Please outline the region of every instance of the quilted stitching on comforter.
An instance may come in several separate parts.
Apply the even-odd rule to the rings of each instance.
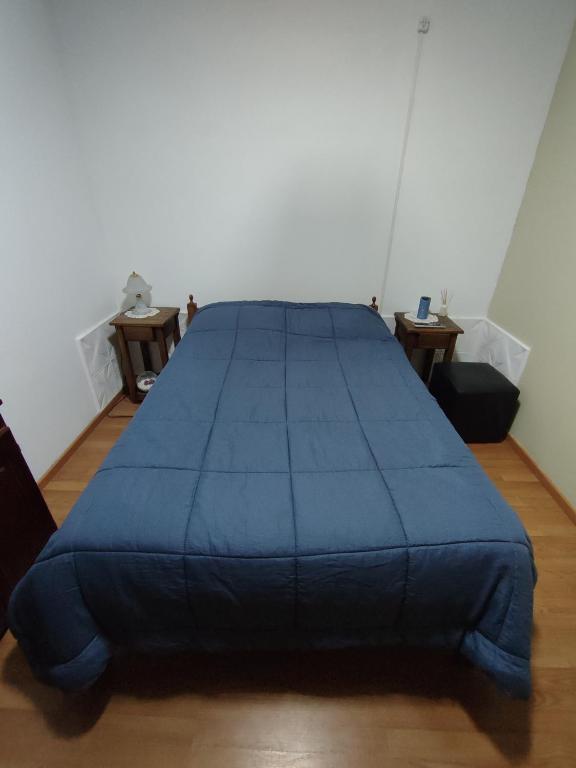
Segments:
[[[520,521],[496,491],[429,394],[379,316],[364,306],[340,304],[302,305],[276,302],[238,302],[210,305],[200,311],[152,391],[68,517],[12,595],[10,623],[38,676],[65,689],[87,687],[101,674],[115,646],[159,653],[191,648],[336,647],[399,643],[460,650],[514,695],[526,696],[530,689],[530,643],[534,573],[530,543]]]

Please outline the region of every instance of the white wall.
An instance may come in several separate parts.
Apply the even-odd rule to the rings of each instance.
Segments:
[[[384,311],[414,307],[418,296],[428,293],[438,305],[442,286],[455,293],[450,309],[456,316],[485,317],[505,255],[570,36],[576,9],[574,0],[459,0],[432,3],[434,25],[425,42],[398,215],[396,234],[383,306]]]
[[[490,307],[490,317],[528,342],[533,348],[521,381],[521,406],[511,432],[576,508],[576,409],[574,401],[574,383],[576,379],[576,348],[573,331],[573,297],[576,280],[576,144],[576,33],[565,60],[501,276]]]
[[[575,0],[357,0],[211,0],[0,0],[0,391],[5,413],[36,475],[42,473],[94,415],[95,408],[73,339],[111,314],[121,301],[120,289],[130,270],[137,269],[152,283],[155,303],[181,303],[192,289],[201,303],[230,298],[274,298],[364,301],[381,288],[417,36],[415,25],[424,12],[433,18],[425,44],[383,311],[412,306],[417,296],[446,285],[455,291],[454,314],[484,315],[502,261],[575,14]]]
[[[77,111],[97,195],[121,282],[132,268],[142,273],[154,286],[153,297],[156,302],[183,302],[188,290],[195,290],[201,302],[232,298],[268,298],[364,300],[378,288],[406,104],[414,34],[412,16],[396,4],[371,0],[355,3],[326,0],[192,2],[188,0],[99,2],[54,2]]]
[[[413,306],[418,295],[447,286],[456,293],[452,309],[458,314],[485,315],[505,251],[574,18],[575,0],[432,0],[425,2],[398,0],[266,0],[165,0],[160,3],[149,0],[52,0],[76,114],[119,285],[133,268],[153,283],[155,302],[181,302],[189,289],[203,302],[233,298],[273,298],[363,301],[381,289],[401,145],[416,47],[418,17],[425,12],[433,18],[430,34],[426,36],[384,311]]]
[[[40,475],[81,431],[96,412],[75,344],[75,334],[113,310],[111,269],[103,262],[98,230],[88,197],[62,91],[62,79],[43,3],[32,0],[0,0],[0,396],[4,401],[2,411],[35,474]]]

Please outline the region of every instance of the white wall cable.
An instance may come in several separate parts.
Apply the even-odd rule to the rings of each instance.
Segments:
[[[397,214],[402,184],[406,155],[410,133],[422,53],[424,36],[430,30],[430,18],[422,17],[419,21],[417,31],[417,44],[404,130],[403,139],[393,205],[386,255],[383,279],[379,299],[380,312],[384,310],[384,301],[388,278],[395,233]]]

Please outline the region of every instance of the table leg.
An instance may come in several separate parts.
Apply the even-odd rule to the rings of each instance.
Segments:
[[[159,328],[155,330],[156,340],[158,344],[159,348],[161,364],[162,368],[167,364],[168,360],[168,351],[166,342],[166,338],[164,335],[163,329]]]
[[[150,353],[149,348],[147,342],[139,342],[144,366],[144,370],[148,371],[152,370],[151,363]]]
[[[450,339],[448,347],[445,349],[443,359],[444,362],[451,362],[454,352],[457,339],[457,335],[452,335]]]
[[[174,328],[173,332],[174,346],[176,347],[179,342],[181,339],[180,327],[179,322],[179,317],[177,314],[174,319]]]
[[[433,349],[426,350],[424,366],[422,374],[422,378],[425,383],[428,384],[434,360],[435,350]]]
[[[404,342],[404,346],[405,354],[411,363],[416,341],[416,336],[410,333],[405,336]]]
[[[122,364],[123,368],[129,395],[129,399],[134,403],[137,403],[136,392],[136,385],[134,372],[130,355],[128,344],[124,336],[122,328],[119,328],[117,333],[118,341],[120,348]]]

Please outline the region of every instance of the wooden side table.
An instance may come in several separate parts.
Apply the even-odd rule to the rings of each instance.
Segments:
[[[410,320],[406,319],[404,312],[396,312],[394,315],[396,323],[395,330],[395,335],[402,345],[409,360],[412,359],[414,349],[421,349],[426,350],[425,363],[422,378],[427,384],[429,379],[436,350],[444,350],[443,361],[448,362],[452,360],[456,342],[458,335],[465,332],[448,317],[440,318],[443,327],[427,327],[414,325]]]
[[[149,349],[147,345],[150,341],[158,343],[162,369],[167,364],[168,358],[167,337],[172,335],[175,347],[181,339],[178,318],[180,309],[172,307],[161,307],[159,313],[153,316],[142,318],[129,318],[122,312],[109,323],[116,328],[121,353],[122,363],[130,400],[135,403],[140,402],[144,399],[145,393],[138,390],[136,384],[136,378],[131,359],[128,345],[128,341],[136,341],[140,343],[145,369],[149,370],[151,366]]]

